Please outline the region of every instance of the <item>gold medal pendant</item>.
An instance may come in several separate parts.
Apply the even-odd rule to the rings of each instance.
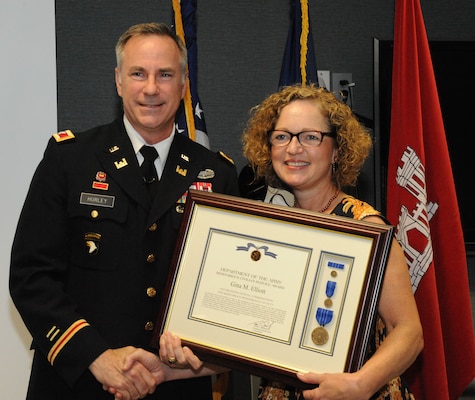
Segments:
[[[320,326],[314,329],[311,336],[313,342],[317,345],[324,345],[328,340],[329,339],[329,335],[326,329]]]

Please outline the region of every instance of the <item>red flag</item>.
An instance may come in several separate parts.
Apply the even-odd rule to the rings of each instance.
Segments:
[[[387,216],[393,223],[397,222],[397,236],[404,249],[423,326],[425,346],[423,351],[406,375],[417,399],[457,399],[475,376],[475,337],[473,327],[466,257],[463,234],[441,111],[428,41],[419,0],[396,0],[394,31],[394,42],[390,139],[388,167]]]

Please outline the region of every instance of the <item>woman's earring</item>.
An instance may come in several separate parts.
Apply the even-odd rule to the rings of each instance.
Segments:
[[[334,162],[331,164],[332,168],[332,174],[335,174],[336,170],[336,163]]]

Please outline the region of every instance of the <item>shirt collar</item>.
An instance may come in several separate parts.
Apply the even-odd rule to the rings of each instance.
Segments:
[[[143,145],[148,145],[141,136],[132,125],[124,113],[123,119],[126,131],[132,144],[134,151],[138,158],[139,162],[143,161],[142,155],[139,151]],[[165,164],[176,130],[174,125],[173,129],[169,137],[151,146],[155,147],[159,155],[162,165],[166,165]]]

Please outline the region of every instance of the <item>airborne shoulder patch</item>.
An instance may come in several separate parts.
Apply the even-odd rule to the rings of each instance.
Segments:
[[[218,155],[232,165],[234,165],[234,162],[232,158],[231,158],[223,152],[219,150]]]
[[[54,139],[59,143],[60,142],[67,141],[75,138],[75,136],[72,132],[71,130],[67,130],[59,132],[53,134]]]

